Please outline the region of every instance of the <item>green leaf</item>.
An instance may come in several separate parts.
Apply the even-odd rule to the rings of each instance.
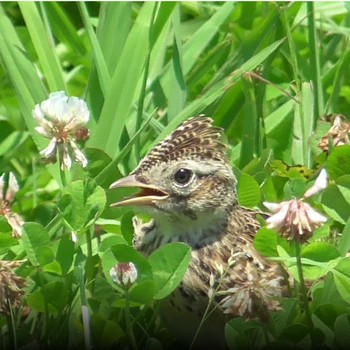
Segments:
[[[29,261],[35,266],[43,266],[53,261],[54,259],[54,253],[50,245],[50,238],[48,233],[45,228],[41,225],[37,223],[25,223],[23,226],[24,235],[23,233],[23,245],[28,257]]]
[[[311,260],[322,262],[327,262],[334,259],[339,258],[340,254],[337,248],[330,244],[325,242],[315,242],[307,245],[303,247],[301,254],[302,258],[307,258]]]
[[[96,343],[96,348],[105,348],[112,347],[120,338],[124,336],[124,332],[120,326],[117,322],[106,319],[101,315],[96,313],[91,315],[91,324],[92,334]]]
[[[339,221],[340,223],[345,224],[349,218],[350,208],[350,200],[349,202],[350,189],[348,188],[337,186],[334,184],[330,184],[324,191],[322,195],[321,200],[323,208],[328,215],[335,220]]]
[[[128,210],[121,218],[121,223],[120,221],[121,231],[123,236],[128,243],[131,244],[133,239],[134,230],[132,222],[132,219],[135,214],[133,212],[129,211]]]
[[[106,234],[102,236],[104,238],[103,239],[99,246],[99,250],[101,253],[105,251],[115,245],[128,245],[128,243],[125,239],[121,234]]]
[[[136,284],[129,289],[128,296],[129,300],[136,304],[136,306],[139,305],[144,305],[149,304],[154,296],[154,283],[152,280],[148,280]]]
[[[249,208],[256,206],[260,203],[261,197],[261,192],[258,184],[256,180],[251,176],[247,174],[242,173],[240,176],[239,180],[238,189],[238,197],[240,205],[246,207],[251,207]]]
[[[343,299],[349,303],[350,299],[350,258],[343,258],[338,264],[335,268],[334,271],[334,280],[338,291],[343,298]]]
[[[333,329],[336,320],[338,316],[346,312],[346,308],[342,305],[338,305],[334,303],[328,303],[330,304],[325,303],[327,304],[322,304],[316,308],[314,313],[323,323],[327,325],[329,329]]]
[[[106,202],[106,196],[104,190],[100,187],[91,179],[83,181],[80,180],[69,184],[62,192],[62,196],[57,204],[64,221],[68,228],[78,233],[84,230],[95,222],[104,209]]]
[[[29,295],[26,299],[28,306],[37,311],[42,312],[56,313],[63,310],[67,306],[68,294],[67,296],[68,291],[67,286],[63,282],[59,281],[55,281],[48,283],[41,288],[38,289]]]
[[[254,245],[257,250],[261,255],[270,257],[275,256],[277,256],[277,246],[278,238],[277,233],[273,230],[264,227],[259,230],[256,234],[254,240]]]
[[[342,256],[345,256],[350,250],[350,217],[347,221],[345,226],[343,230],[339,241],[337,245],[337,247]]]
[[[308,328],[306,325],[300,324],[296,324],[288,326],[281,332],[281,337],[293,342],[294,343],[296,343],[300,341],[308,335]]]
[[[334,334],[336,342],[342,349],[346,349],[349,347],[350,341],[350,323],[349,316],[345,313],[339,316],[338,316],[335,322],[334,327]]]
[[[163,299],[168,295],[176,288],[183,278],[187,270],[191,256],[191,251],[190,247],[182,243],[175,242],[177,243],[171,243],[161,247],[150,255],[149,262],[152,268],[155,286],[155,299]]]
[[[5,218],[2,216],[0,216],[0,255],[3,254],[7,253],[9,251],[10,247],[14,246],[18,244],[18,240],[13,237],[12,236],[12,229]]]
[[[61,268],[61,272],[63,275],[71,271],[73,267],[74,255],[74,244],[69,235],[66,235],[62,237],[61,236],[56,254],[56,259],[59,264],[60,264]]]
[[[59,276],[62,275],[62,269],[60,264],[56,261],[53,261],[43,266],[43,271],[54,274],[59,275]]]
[[[342,145],[344,146],[335,147],[328,158],[326,165],[327,170],[329,174],[332,179],[336,179],[341,176],[344,175],[349,175],[350,173],[350,145]]]

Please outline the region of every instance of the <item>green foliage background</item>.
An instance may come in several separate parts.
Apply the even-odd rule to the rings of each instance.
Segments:
[[[127,324],[130,319],[140,347],[165,346],[172,341],[155,317],[159,299],[171,293],[183,275],[189,255],[188,247],[181,244],[170,247],[147,260],[131,247],[132,232],[130,211],[109,208],[109,204],[126,195],[121,191],[109,192],[108,187],[113,181],[132,170],[151,147],[167,135],[182,121],[201,113],[211,116],[217,125],[223,127],[230,147],[230,157],[239,181],[239,200],[242,205],[260,209],[264,200],[274,202],[301,196],[312,183],[321,167],[327,167],[332,184],[312,203],[329,216],[329,222],[317,231],[302,252],[305,276],[311,281],[310,307],[319,345],[330,348],[345,348],[350,342],[350,260],[346,256],[350,248],[350,146],[346,145],[332,149],[328,157],[318,149],[317,144],[330,127],[329,114],[348,114],[350,97],[349,4],[340,2],[305,3],[239,2],[144,2],[67,3],[49,2],[11,2],[0,4],[0,172],[14,172],[21,185],[13,209],[26,219],[23,238],[15,241],[5,220],[0,221],[1,258],[5,260],[28,259],[16,273],[29,279],[25,301],[29,315],[24,317],[25,310],[13,310],[13,317],[0,316],[1,342],[6,347],[40,343],[48,347],[80,346],[88,341],[95,347],[123,346],[130,339]],[[32,111],[35,105],[46,99],[49,92],[60,91],[86,99],[91,112],[90,138],[84,148],[90,163],[85,171],[76,165],[68,175],[69,184],[64,188],[57,165],[45,165],[37,154],[48,142],[36,132]],[[256,321],[244,322],[238,318],[229,323],[226,330],[229,346],[261,348],[270,343],[309,348],[310,336],[295,290],[295,297],[285,301],[281,312],[276,312],[267,327]],[[282,261],[291,273],[296,275],[294,250],[274,232],[263,228],[256,236],[256,247],[263,254]],[[108,271],[118,261],[137,261],[140,278],[127,295],[111,282]],[[87,341],[81,316],[81,305],[89,307],[91,335]],[[161,265],[162,253],[172,256],[170,266]],[[73,243],[70,236],[72,230],[78,235],[78,243]]]

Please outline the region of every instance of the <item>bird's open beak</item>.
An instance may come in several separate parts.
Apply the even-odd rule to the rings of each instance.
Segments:
[[[169,194],[155,187],[141,182],[136,179],[135,175],[130,175],[120,179],[113,183],[110,187],[110,189],[121,188],[138,188],[141,190],[133,196],[122,200],[118,202],[111,204],[111,207],[122,206],[150,206],[156,201],[162,200],[168,198]]]

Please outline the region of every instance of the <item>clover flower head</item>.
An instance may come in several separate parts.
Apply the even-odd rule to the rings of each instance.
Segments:
[[[294,199],[277,203],[264,202],[265,207],[269,209],[274,214],[266,220],[269,228],[277,230],[280,234],[290,240],[296,240],[300,242],[306,242],[312,235],[315,229],[323,225],[327,220],[327,218],[320,214],[307,203],[303,201],[304,198],[308,198],[320,192],[328,186],[328,175],[325,169],[322,169],[319,174],[314,184],[304,194],[303,199]]]
[[[88,162],[84,154],[77,145],[77,141],[86,141],[89,136],[89,132],[86,126],[89,120],[90,114],[85,101],[76,97],[68,97],[63,91],[55,92],[50,94],[48,99],[36,105],[33,111],[33,116],[39,125],[35,130],[50,140],[49,145],[39,153],[49,162],[55,162],[57,158],[57,151],[62,156],[61,169],[70,169],[72,165],[72,158],[84,167],[86,166]]]
[[[288,201],[284,201],[280,203],[272,203],[264,202],[264,205],[274,214],[266,220],[269,228],[277,230],[280,234],[290,240],[295,240],[301,242],[306,242],[312,235],[315,229],[324,224],[327,220],[327,218],[320,214],[307,203],[306,203],[301,199],[293,199]]]
[[[132,262],[122,262],[117,264],[110,269],[110,276],[115,283],[119,285],[124,287],[128,287],[132,285],[136,280],[138,276],[138,274],[137,270],[135,266]]]

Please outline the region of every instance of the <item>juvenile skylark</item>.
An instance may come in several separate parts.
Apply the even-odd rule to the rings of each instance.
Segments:
[[[134,218],[135,240],[135,247],[147,256],[159,247],[170,242],[186,242],[192,249],[190,265],[181,284],[163,306],[162,314],[165,322],[179,340],[187,344],[191,343],[208,306],[209,296],[213,296],[210,315],[201,327],[195,344],[200,348],[217,347],[224,344],[224,324],[230,317],[241,316],[248,318],[266,318],[270,312],[279,308],[278,300],[282,294],[282,279],[279,266],[268,261],[257,252],[253,244],[254,236],[260,226],[254,211],[241,207],[238,202],[236,187],[237,182],[226,154],[226,147],[221,141],[222,129],[212,125],[213,120],[202,115],[185,121],[172,134],[151,150],[130,175],[113,183],[110,188],[135,187],[140,189],[139,193],[113,205],[120,206],[132,206],[151,215],[153,221],[143,224],[138,218]]]

